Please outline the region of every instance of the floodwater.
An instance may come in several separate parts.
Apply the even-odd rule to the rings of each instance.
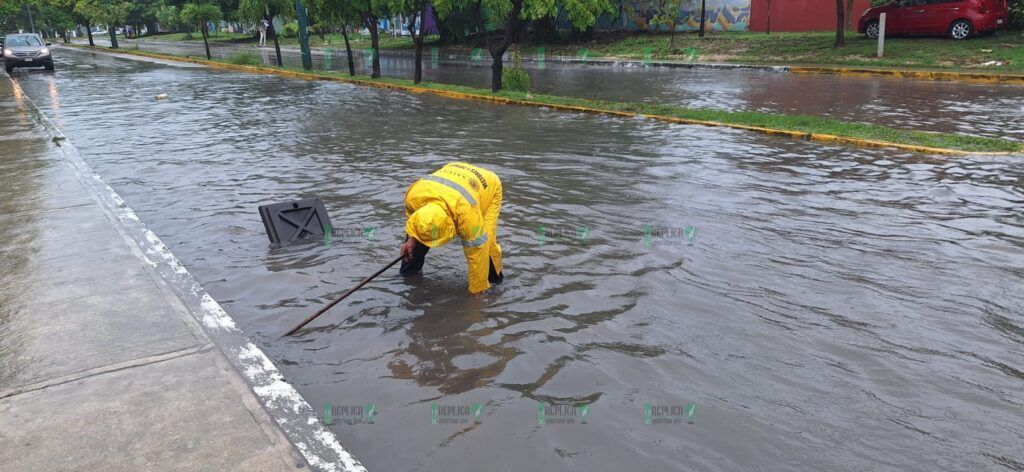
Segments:
[[[335,404],[333,432],[371,471],[840,470],[864,471],[1024,470],[1024,169],[1019,156],[950,158],[816,144],[737,131],[478,103],[353,86],[167,65],[64,51],[57,72],[18,71],[14,78],[78,147],[84,159],[116,189],[313,405]],[[393,269],[289,339],[279,335],[396,255],[403,226],[402,196],[409,183],[453,159],[474,162],[500,174],[505,188],[499,238],[505,250],[506,283],[479,300],[468,297],[463,255],[454,245],[429,252],[424,277],[403,282]],[[332,240],[270,249],[256,206],[313,195],[322,197],[339,235]],[[551,407],[540,425],[537,405],[578,406],[574,415]],[[371,424],[352,407],[371,405],[378,411]]]
[[[528,68],[536,92],[600,99],[674,104],[690,107],[821,115],[902,128],[1024,140],[1024,86],[1004,85],[807,75],[751,70],[729,70],[640,68],[528,63],[523,64]],[[489,88],[490,70],[486,54],[482,60],[448,60],[448,53],[441,52],[434,62],[428,49],[424,56],[424,80]],[[412,79],[415,64],[411,57],[383,51],[381,58],[383,76]],[[205,55],[203,44],[140,41],[140,48],[183,55]],[[321,55],[313,55],[315,69],[347,70],[347,56],[341,46],[327,62]],[[253,51],[252,47],[214,44],[211,48],[213,56],[225,58],[244,50]],[[355,51],[356,73],[369,74],[368,64],[362,51]],[[298,51],[283,51],[286,66],[302,67]],[[264,48],[257,52],[265,64],[276,64],[273,48]]]

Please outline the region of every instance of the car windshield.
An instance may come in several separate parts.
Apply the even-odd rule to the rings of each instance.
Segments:
[[[4,45],[8,47],[25,46],[41,46],[42,44],[38,38],[34,36],[11,36],[6,38]]]

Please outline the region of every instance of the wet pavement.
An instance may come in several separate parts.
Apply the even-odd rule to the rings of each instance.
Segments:
[[[526,63],[536,92],[600,99],[676,104],[689,107],[821,115],[842,119],[912,129],[1024,140],[1024,86],[981,84],[878,78],[800,75],[772,71],[642,68]],[[430,52],[425,51],[424,80],[489,88],[490,70],[488,61],[447,60],[445,54],[439,54],[438,61],[432,63]],[[382,51],[382,75],[412,79],[414,63],[410,56]],[[182,55],[205,55],[202,43],[139,41],[142,49]],[[314,54],[314,69],[348,70],[344,47],[334,50],[331,60]],[[213,56],[224,58],[242,51],[253,51],[253,47],[211,43]],[[299,52],[284,50],[283,55],[286,66],[301,67]],[[273,48],[265,48],[257,51],[265,64],[276,64]],[[369,74],[364,54],[356,50],[357,73]],[[135,43],[131,39],[121,47]]]
[[[62,128],[88,163],[116,189],[313,405],[335,404],[333,432],[371,470],[1019,470],[1024,468],[1024,289],[1024,168],[1017,157],[944,158],[885,150],[828,146],[737,131],[468,102],[339,84],[242,74],[63,51],[57,72],[17,72],[14,78]],[[406,282],[389,272],[313,323],[293,339],[279,335],[395,256],[402,228],[402,197],[408,184],[452,159],[473,162],[498,172],[506,189],[499,238],[505,251],[506,282],[481,300],[467,297],[463,256],[455,246],[430,252],[424,277]],[[323,198],[339,234],[332,240],[271,249],[256,210],[257,205],[315,195]],[[586,416],[558,417],[566,405],[589,405]],[[538,404],[555,407],[540,425]],[[378,413],[367,421],[370,403]]]
[[[59,150],[64,141],[53,140],[28,112],[31,105],[4,75],[0,80],[0,240],[0,417],[0,468],[6,471],[185,470],[289,471],[304,463],[240,377],[176,298],[151,274],[135,246],[122,236],[122,232]]]

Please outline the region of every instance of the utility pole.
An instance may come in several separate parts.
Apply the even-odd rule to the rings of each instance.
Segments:
[[[299,37],[302,62],[304,70],[311,70],[312,66],[311,53],[309,44],[308,27],[309,26],[307,13],[301,1],[302,0],[295,0],[295,7],[299,25]]]
[[[34,23],[32,18],[30,5],[27,2],[25,5],[27,13],[28,13],[28,17],[30,24],[31,32],[34,33],[36,32],[34,28]]]
[[[701,0],[701,8],[700,13],[701,17],[700,21],[699,38],[703,38],[705,34],[705,25],[706,21],[705,16],[705,12],[706,0]]]

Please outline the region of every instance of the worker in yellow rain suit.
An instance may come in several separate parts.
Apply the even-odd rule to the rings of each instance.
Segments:
[[[428,249],[446,244],[457,236],[461,239],[468,266],[469,290],[473,295],[487,290],[492,283],[500,284],[503,279],[501,260],[501,249],[496,238],[497,226],[502,200],[502,185],[497,175],[488,170],[465,163],[455,162],[446,165],[432,174],[421,178],[410,186],[405,196],[406,226],[407,238],[400,248],[403,259],[399,274],[405,277],[418,273],[422,268]]]

